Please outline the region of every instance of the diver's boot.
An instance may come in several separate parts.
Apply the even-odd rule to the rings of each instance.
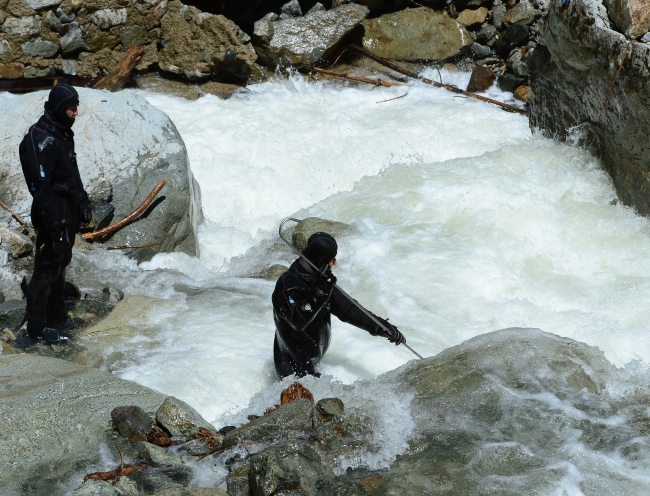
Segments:
[[[41,341],[48,345],[58,345],[67,344],[71,339],[71,335],[65,332],[47,327],[43,331]]]

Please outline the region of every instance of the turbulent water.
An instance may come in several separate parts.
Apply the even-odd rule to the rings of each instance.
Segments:
[[[152,93],[134,92],[171,116],[186,143],[193,172],[201,187],[205,222],[201,227],[199,260],[180,254],[161,255],[139,266],[116,253],[76,255],[71,275],[92,270],[102,275],[88,282],[90,291],[106,283],[144,297],[126,323],[139,330],[137,337],[117,341],[106,350],[102,365],[120,376],[186,400],[217,426],[240,420],[274,403],[283,384],[273,384],[271,294],[275,283],[245,276],[277,263],[289,264],[293,257],[277,240],[277,226],[285,216],[315,216],[352,224],[355,232],[339,240],[336,274],[341,286],[369,308],[397,324],[417,352],[428,357],[475,336],[506,327],[534,327],[599,347],[611,363],[624,368],[608,379],[606,392],[616,396],[647,385],[646,358],[650,349],[650,264],[650,222],[618,202],[610,180],[597,160],[584,151],[531,134],[525,117],[423,85],[377,90],[308,83],[298,78],[253,86],[225,101],[207,95],[194,102]],[[325,378],[305,381],[318,397],[337,395],[359,410],[373,411],[376,432],[383,436],[381,452],[341,461],[341,470],[348,466],[386,467],[403,451],[414,424],[405,394],[372,379],[413,359],[409,351],[334,320],[332,345],[321,366]],[[640,473],[650,460],[647,437],[635,444],[635,462],[622,461],[614,442],[601,449],[596,443],[583,444],[575,424],[556,427],[566,452],[552,458],[567,473],[535,494],[639,494],[639,487],[650,492],[650,482]],[[608,491],[579,481],[607,466],[602,476]],[[580,392],[574,398],[556,399],[559,410],[580,402]],[[624,423],[627,413],[613,411],[608,416]],[[447,82],[460,83],[463,76],[442,74]],[[552,430],[555,417],[544,417],[545,427]],[[224,476],[218,467],[207,478]],[[371,403],[374,396],[383,398],[380,407]],[[586,463],[574,463],[583,453]],[[546,391],[548,403],[556,392]],[[494,89],[494,97],[508,98]]]

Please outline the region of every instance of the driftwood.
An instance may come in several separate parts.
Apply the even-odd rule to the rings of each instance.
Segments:
[[[23,227],[24,228],[28,228],[28,224],[16,213],[2,201],[0,201],[0,206],[7,210]]]
[[[99,480],[112,482],[118,480],[122,476],[128,475],[133,472],[147,467],[147,464],[133,465],[125,465],[123,455],[119,445],[115,443],[121,458],[121,465],[117,469],[106,472],[99,472],[88,474],[84,477],[83,482],[90,480],[100,481]]]
[[[115,91],[119,89],[129,80],[131,71],[140,63],[145,53],[144,49],[137,45],[132,45],[127,51],[125,56],[112,71],[93,86],[93,89]]]
[[[391,87],[396,86],[403,86],[403,83],[399,83],[387,81],[380,79],[375,79],[367,78],[345,73],[338,72],[326,69],[316,67],[312,67],[311,71],[317,72],[355,81],[373,84],[373,89],[379,86]]]
[[[513,105],[508,104],[471,92],[463,90],[452,85],[443,84],[421,76],[409,70],[403,68],[371,53],[358,45],[351,44],[344,49],[352,51],[367,57],[395,71],[428,84],[445,89],[454,93],[460,94],[500,106],[507,110],[525,115],[529,113]]]
[[[142,204],[133,212],[119,221],[99,231],[82,234],[83,238],[87,241],[93,240],[114,233],[127,225],[143,213],[166,184],[166,181],[161,180],[152,191]]]

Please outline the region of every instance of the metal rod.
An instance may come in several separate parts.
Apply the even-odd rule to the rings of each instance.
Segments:
[[[287,218],[279,225],[279,236],[283,242],[288,245],[291,249],[293,251],[302,258],[307,261],[311,268],[317,273],[321,270],[317,267],[292,244],[286,239],[284,237],[281,230],[286,222],[291,221],[298,223],[302,221],[300,219],[292,218]],[[333,287],[335,288],[344,296],[349,300],[367,316],[374,322],[387,332],[389,332],[380,321],[353,298],[336,284],[334,282]],[[408,345],[404,341],[403,345],[420,359],[424,358],[416,352]]]

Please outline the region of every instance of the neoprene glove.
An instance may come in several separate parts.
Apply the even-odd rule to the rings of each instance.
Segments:
[[[52,246],[54,254],[62,254],[67,251],[70,245],[68,239],[66,230],[60,230],[52,234]]]
[[[386,320],[381,318],[377,317],[377,320],[383,324],[386,329],[382,329],[380,326],[376,325],[374,330],[373,335],[379,335],[387,338],[389,342],[393,343],[397,346],[403,343],[406,343],[406,340],[402,333],[397,329],[397,327],[389,323],[387,318]]]
[[[88,225],[92,220],[92,216],[91,205],[86,192],[82,192],[78,194],[79,202],[78,204],[79,212],[80,223],[84,226]]]

